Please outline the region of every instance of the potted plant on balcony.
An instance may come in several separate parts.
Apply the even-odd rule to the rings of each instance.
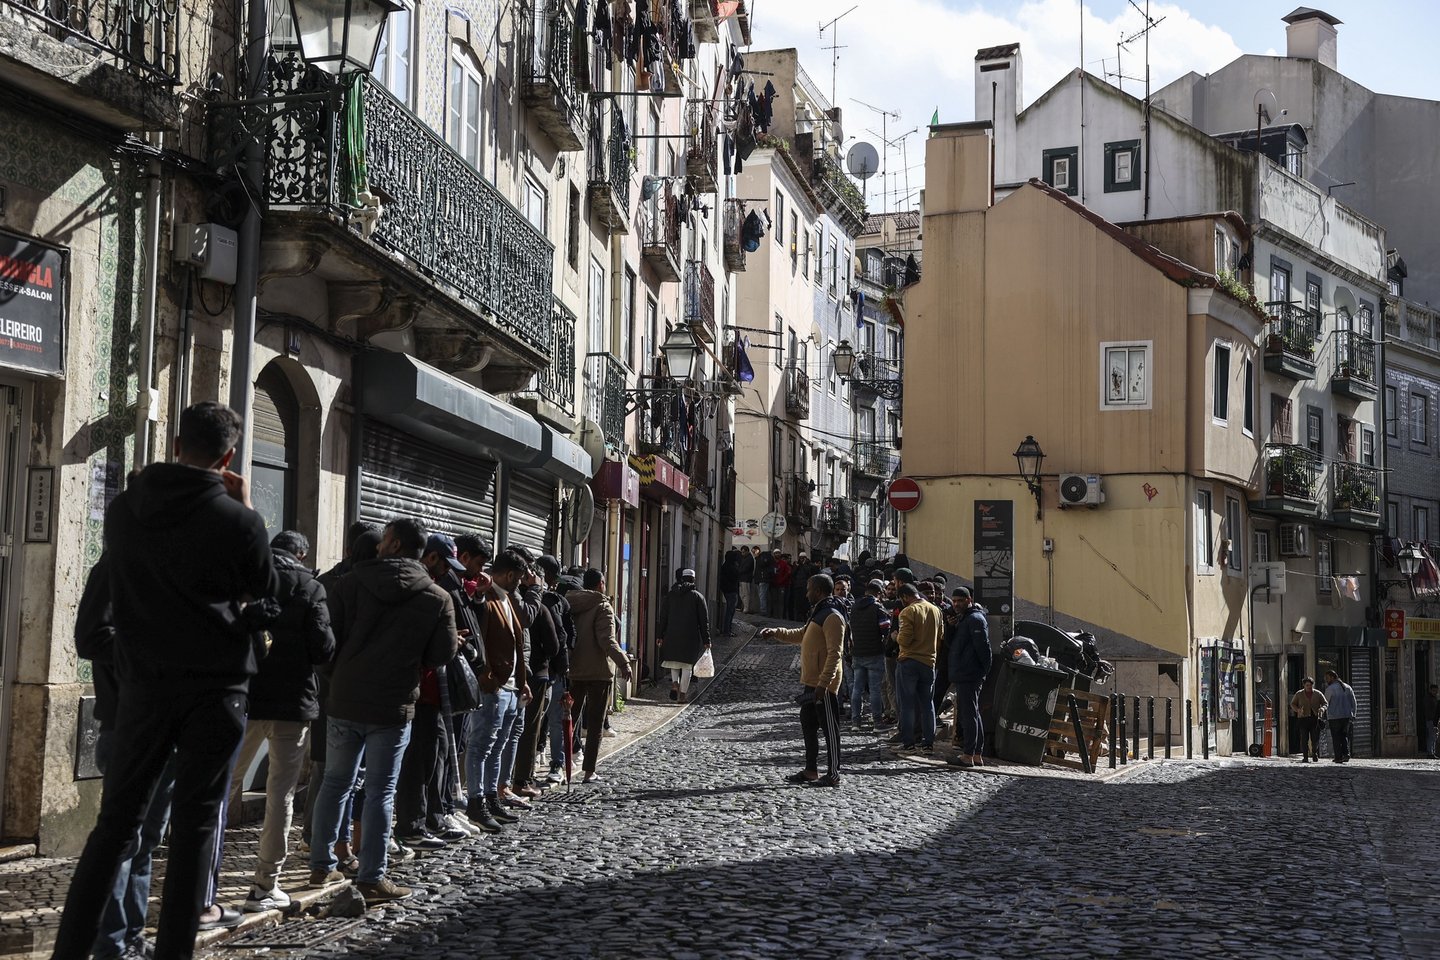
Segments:
[[[1268,492],[1271,496],[1295,499],[1313,499],[1313,484],[1311,471],[1304,459],[1292,452],[1288,452],[1274,459],[1268,471]]]
[[[1376,513],[1378,509],[1378,495],[1373,486],[1357,476],[1352,474],[1344,477],[1337,489],[1335,499],[1335,510],[1368,513]]]

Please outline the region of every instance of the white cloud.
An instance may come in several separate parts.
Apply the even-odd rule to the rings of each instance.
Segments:
[[[846,133],[879,144],[882,117],[855,100],[902,114],[888,121],[889,136],[920,128],[907,142],[903,158],[898,145],[888,158],[891,174],[883,188],[891,195],[889,209],[912,208],[919,197],[906,199],[905,165],[909,166],[909,190],[913,193],[923,182],[923,132],[937,106],[942,123],[974,119],[973,60],[977,48],[1019,41],[1023,59],[1023,99],[1028,105],[1080,63],[1080,5],[1078,0],[1033,0],[1015,5],[989,0],[962,8],[936,0],[752,0],[755,49],[797,47],[803,65],[827,97],[831,90],[832,52],[823,48],[835,43],[833,28],[822,40],[817,29],[851,6],[859,6],[838,22],[837,100],[844,111]],[[1161,23],[1150,34],[1151,79],[1155,90],[1188,71],[1209,72],[1234,59],[1242,51],[1221,27],[1207,24],[1173,3],[1154,3],[1150,15]],[[1085,7],[1085,68],[1099,76],[1114,69],[1117,39],[1137,32],[1143,24],[1141,13],[1127,4],[1118,16],[1106,20]],[[1122,54],[1125,75],[1143,78],[1144,41],[1134,41]],[[881,209],[879,177],[869,185],[871,209]],[[1126,90],[1139,94],[1143,85],[1126,80]]]

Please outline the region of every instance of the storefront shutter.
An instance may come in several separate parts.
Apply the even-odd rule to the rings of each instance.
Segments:
[[[381,524],[396,516],[418,517],[430,530],[453,534],[477,533],[493,545],[496,531],[494,485],[496,462],[483,458],[465,456],[403,433],[375,421],[365,421],[360,476],[360,519]]]
[[[1364,757],[1373,755],[1374,673],[1374,662],[1371,649],[1357,649],[1351,650],[1349,681],[1354,691],[1356,700],[1356,716],[1353,723],[1351,746],[1353,756]]]
[[[554,481],[545,477],[537,477],[513,471],[508,474],[507,533],[505,546],[522,545],[542,554],[551,552],[555,496]]]

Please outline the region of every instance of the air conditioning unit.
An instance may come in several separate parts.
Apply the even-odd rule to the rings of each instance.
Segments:
[[[1059,504],[1061,508],[1073,506],[1086,506],[1094,508],[1105,502],[1106,498],[1102,488],[1101,477],[1095,475],[1061,474],[1059,486]]]
[[[1311,557],[1310,532],[1308,525],[1288,523],[1279,525],[1279,555],[1286,557]]]

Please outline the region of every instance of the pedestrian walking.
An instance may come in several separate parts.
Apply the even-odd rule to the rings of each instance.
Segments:
[[[841,662],[845,623],[839,604],[833,597],[833,582],[823,574],[811,578],[807,588],[807,598],[812,605],[807,621],[799,628],[771,628],[761,631],[761,636],[801,646],[801,692],[798,698],[802,734],[805,746],[805,768],[788,779],[792,782],[821,787],[838,787],[840,783],[840,744],[838,691],[841,683]],[[819,735],[822,729],[826,743],[827,772],[822,776],[818,771]]]
[[[249,680],[257,670],[257,648],[243,607],[274,594],[274,569],[263,520],[251,507],[248,480],[228,470],[244,422],[232,409],[210,401],[183,410],[175,443],[177,462],[148,464],[106,510],[104,525],[119,695],[115,719],[115,749],[107,765],[99,814],[73,876],[52,954],[58,960],[87,958],[96,940],[101,914],[113,896],[118,869],[145,823],[157,786],[174,754],[175,782],[167,873],[154,953],[161,960],[191,957],[220,836],[220,818],[236,750],[243,736]]]
[[[809,579],[819,572],[818,565],[812,563],[805,553],[800,553],[789,573],[785,602],[786,620],[799,621],[803,619],[803,613],[809,606],[806,600]]]
[[[343,880],[333,848],[340,831],[339,821],[354,790],[363,754],[366,800],[361,816],[363,826],[357,887],[368,903],[403,900],[413,893],[385,876],[396,786],[424,669],[442,666],[454,658],[459,643],[452,599],[436,584],[420,561],[427,543],[427,532],[417,519],[396,518],[385,526],[377,559],[357,563],[328,596],[336,647],[327,700],[327,760],[317,800],[310,855],[310,885],[322,886]]]
[[[486,674],[480,678],[481,702],[473,715],[466,759],[467,792],[469,799],[466,813],[470,820],[486,832],[498,833],[504,823],[514,823],[518,819],[501,805],[498,792],[504,753],[523,702],[528,705],[530,692],[527,685],[523,625],[510,597],[528,567],[517,554],[503,552],[490,564],[489,575],[492,582],[485,597],[481,626],[487,662]]]
[[[754,548],[754,552],[742,547],[735,551],[737,556],[737,570],[742,602],[741,610],[752,614],[758,612],[754,595],[753,588],[756,555],[759,551],[758,547]]]
[[[726,637],[731,637],[733,630],[734,616],[740,600],[739,593],[742,580],[741,571],[740,551],[732,548],[721,563],[718,576],[718,586],[724,602],[720,631]]]
[[[595,569],[586,569],[583,574],[582,589],[566,593],[574,617],[577,635],[570,670],[572,705],[572,718],[580,718],[584,732],[583,783],[590,784],[598,781],[596,770],[604,720],[616,674],[628,682],[632,669],[617,636],[617,619],[612,605],[605,593],[604,573]]]
[[[229,809],[239,809],[245,774],[263,744],[267,749],[266,803],[256,867],[243,910],[252,913],[288,907],[292,898],[279,887],[279,878],[286,858],[296,789],[307,758],[310,724],[319,714],[316,668],[328,664],[336,651],[325,589],[305,564],[309,551],[309,541],[297,531],[283,531],[271,540],[280,613],[268,629],[273,640],[251,683],[248,718],[232,781]]]
[[[885,585],[880,580],[872,580],[866,586],[866,594],[857,600],[848,617],[848,633],[850,637],[852,662],[851,711],[851,729],[860,727],[864,699],[868,694],[871,723],[882,728],[884,716],[882,691],[885,668],[884,648],[891,626],[890,613],[880,600]]]
[[[1347,763],[1351,757],[1351,734],[1357,709],[1357,701],[1352,687],[1341,679],[1336,670],[1326,672],[1327,687],[1325,691],[1326,710],[1334,754],[1333,763]]]
[[[1302,763],[1319,762],[1320,725],[1326,712],[1327,702],[1325,696],[1315,689],[1313,678],[1306,676],[1302,683],[1302,689],[1296,692],[1289,705],[1291,716],[1295,719],[1302,741]]]
[[[942,626],[940,610],[923,597],[915,585],[908,583],[901,588],[900,595],[903,606],[900,613],[897,640],[899,647],[896,672],[897,696],[902,754],[932,755],[936,730],[936,716],[933,698],[935,663]]]
[[[1437,725],[1440,725],[1440,685],[1431,684],[1428,689],[1428,694],[1423,700],[1423,715],[1425,746],[1425,755],[1432,759],[1440,759],[1436,754],[1437,742]]]
[[[661,668],[669,669],[672,683],[670,699],[682,705],[686,702],[695,663],[712,646],[707,602],[696,586],[696,572],[686,567],[680,571],[675,584],[660,605],[657,623],[657,644],[664,658]]]
[[[980,709],[980,695],[993,659],[989,638],[987,612],[982,606],[974,601],[970,589],[962,586],[952,590],[952,605],[961,612],[951,631],[949,646],[949,675],[955,689],[955,709],[960,738],[960,751],[950,762],[962,767],[983,766],[984,732]]]
[[[773,576],[774,563],[778,553],[763,551],[758,545],[754,547],[754,574],[752,578],[752,588],[754,599],[753,609],[762,616],[772,616],[770,602],[771,583]]]

